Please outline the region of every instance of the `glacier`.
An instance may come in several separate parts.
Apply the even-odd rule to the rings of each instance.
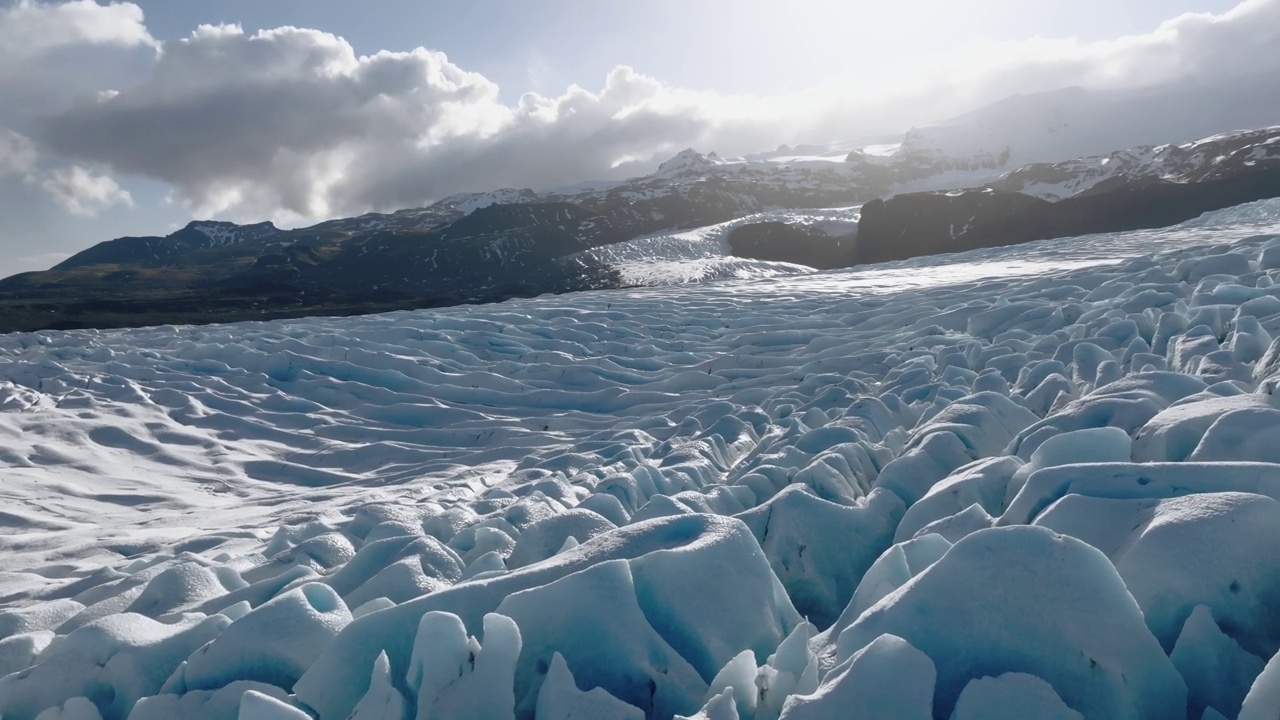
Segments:
[[[1280,471],[1280,200],[1223,210],[1173,228],[1062,239],[825,272],[726,257],[724,238],[736,223],[644,238],[598,251],[642,287],[361,317],[0,335],[0,715],[4,720],[210,718],[449,719],[692,718],[754,720],[846,718],[1264,718],[1280,713]],[[856,221],[857,207],[754,215],[841,229]]]

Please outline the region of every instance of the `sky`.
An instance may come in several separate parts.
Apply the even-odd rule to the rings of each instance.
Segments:
[[[1228,87],[1280,76],[1280,0],[1078,0],[1062,2],[914,0],[880,1],[797,0],[499,1],[163,0],[131,2],[0,0],[0,275],[45,268],[92,244],[123,235],[163,235],[193,219],[270,220],[289,228],[330,218],[423,205],[455,193],[510,187],[548,188],[646,173],[686,146],[731,156],[797,143],[818,143],[897,135],[1010,96],[1077,86],[1104,91],[1210,83]]]

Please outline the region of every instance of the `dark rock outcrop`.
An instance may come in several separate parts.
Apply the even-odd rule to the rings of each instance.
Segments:
[[[913,193],[898,195],[885,200],[874,200],[864,205],[859,223],[856,261],[860,264],[879,262],[1023,242],[1044,237],[1038,223],[1051,212],[1052,203],[1025,195],[982,189],[968,191],[937,193]]]
[[[857,263],[867,263],[1021,243],[1041,239],[1165,227],[1190,220],[1206,212],[1280,196],[1280,167],[1244,166],[1237,172],[1196,182],[1173,182],[1153,177],[1113,178],[1077,195],[1055,202],[988,188],[945,193],[911,193],[869,202],[864,206],[858,232]]]
[[[854,263],[855,235],[833,237],[816,228],[792,225],[782,222],[764,222],[739,226],[729,233],[728,240],[732,254],[737,257],[760,260],[786,262],[822,269],[845,267]]]

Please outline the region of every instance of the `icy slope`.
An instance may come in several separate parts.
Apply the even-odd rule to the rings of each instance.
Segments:
[[[754,260],[733,256],[727,238],[736,227],[760,222],[781,222],[798,227],[813,227],[833,236],[856,234],[860,207],[792,210],[775,210],[751,214],[731,221],[694,229],[656,234],[593,249],[582,253],[589,260],[617,270],[628,285],[659,285],[720,280],[748,280],[813,272],[812,268],[788,263]]]
[[[477,307],[337,319],[0,336],[0,714],[7,720],[43,718],[668,718],[1013,717],[1102,718],[1275,717],[1280,643],[1280,457],[1273,442],[1280,427],[1280,284],[1280,200],[1223,211],[1173,229],[1068,239],[842,271],[549,297]]]

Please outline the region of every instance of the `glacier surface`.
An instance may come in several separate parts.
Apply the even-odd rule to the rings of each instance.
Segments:
[[[1280,451],[1280,200],[1210,214],[1175,228],[1057,240],[821,273],[724,257],[727,225],[644,239],[607,249],[637,282],[702,281],[365,317],[0,335],[0,718],[171,718],[725,718],[1123,718],[1273,717],[1280,709]],[[853,209],[788,212],[787,219],[840,230],[857,217]]]

